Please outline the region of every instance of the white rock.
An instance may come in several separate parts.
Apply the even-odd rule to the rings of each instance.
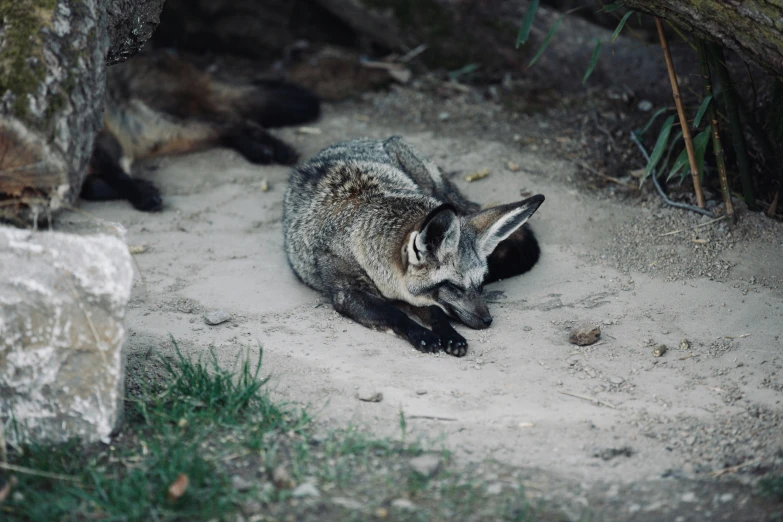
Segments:
[[[133,264],[124,237],[124,228],[114,226],[120,237],[104,234],[84,236],[57,232],[33,232],[0,226],[0,399],[0,421],[7,423],[13,415],[20,440],[62,442],[72,438],[81,438],[84,442],[107,441],[121,417],[123,403],[125,354],[123,348],[125,335],[124,320],[133,280]],[[6,430],[7,437],[16,439],[17,430]]]

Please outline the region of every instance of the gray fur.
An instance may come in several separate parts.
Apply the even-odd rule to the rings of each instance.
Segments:
[[[474,328],[486,328],[492,320],[481,294],[489,270],[487,258],[498,244],[521,227],[543,200],[543,196],[480,212],[478,205],[465,199],[434,164],[419,154],[398,136],[383,141],[363,139],[334,144],[293,170],[285,196],[283,220],[286,253],[293,270],[306,284],[327,294],[337,310],[370,327],[393,330],[426,351],[442,348],[456,355],[464,355],[466,343],[448,324],[445,313]],[[416,308],[425,310],[424,319],[432,325],[435,335],[412,321],[393,306],[394,302],[411,304],[417,314]],[[522,241],[533,242],[537,260],[538,248],[531,233],[523,234]]]

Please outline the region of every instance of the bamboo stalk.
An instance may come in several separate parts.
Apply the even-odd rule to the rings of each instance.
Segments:
[[[736,217],[731,197],[725,162],[725,156],[720,138],[719,129],[719,123],[714,105],[716,102],[713,98],[707,110],[708,118],[710,122],[713,148],[713,152],[715,157],[718,169],[718,173],[727,216],[732,222],[736,222]],[[712,84],[705,43],[700,38],[697,42],[701,73],[704,85],[705,97],[713,95]]]
[[[726,64],[722,48],[713,44],[711,48],[711,54],[722,89],[722,99],[727,113],[732,140],[732,144],[735,154],[743,191],[743,196],[747,205],[750,210],[757,210],[752,186],[747,148],[734,88]]]
[[[689,161],[698,207],[703,209],[705,206],[693,144],[691,135],[680,94],[679,84],[678,83],[671,54],[669,50],[667,38],[660,18],[655,17],[655,21],[669,76],[672,87],[673,96],[678,114]]]

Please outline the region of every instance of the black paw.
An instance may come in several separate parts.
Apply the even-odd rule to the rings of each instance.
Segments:
[[[427,353],[435,353],[441,350],[442,346],[440,337],[429,330],[423,328],[414,331],[409,334],[409,340],[414,347],[418,350]]]
[[[240,153],[250,162],[256,164],[269,164],[274,163],[286,165],[293,165],[298,159],[298,154],[293,148],[270,134],[262,128],[256,126],[248,125],[236,131],[225,139],[225,144]]]
[[[149,212],[157,212],[162,210],[163,206],[162,199],[159,190],[151,182],[140,179],[133,179],[134,189],[133,194],[128,198],[132,205],[138,210]]]
[[[449,325],[446,327],[434,329],[434,332],[440,337],[443,350],[448,354],[458,357],[466,356],[468,343],[464,337],[463,337]]]

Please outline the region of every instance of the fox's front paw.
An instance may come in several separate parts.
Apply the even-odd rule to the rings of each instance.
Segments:
[[[134,179],[134,192],[129,199],[132,205],[138,210],[150,212],[154,212],[161,211],[163,206],[162,199],[159,190],[151,182],[140,179]]]
[[[462,357],[466,355],[467,351],[467,340],[455,331],[451,332],[441,336],[441,343],[445,352],[456,357]]]
[[[409,340],[414,347],[418,350],[427,353],[437,353],[442,347],[440,337],[429,330],[422,328],[414,331],[409,334]]]

